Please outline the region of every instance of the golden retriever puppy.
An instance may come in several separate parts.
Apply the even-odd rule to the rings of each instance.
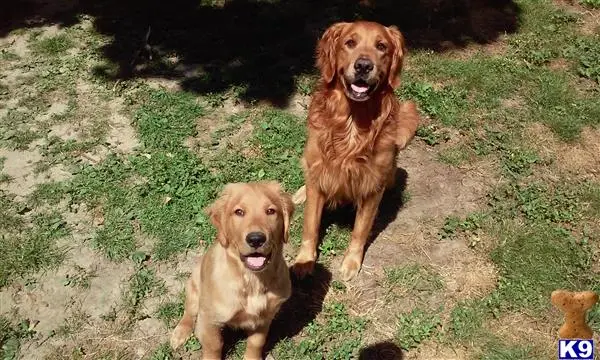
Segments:
[[[288,267],[283,257],[283,244],[287,241],[291,217],[294,211],[294,206],[289,195],[284,193],[278,183],[273,182],[227,184],[219,197],[209,208],[207,212],[218,233],[217,239],[194,267],[187,283],[184,313],[171,337],[171,346],[175,349],[185,342],[195,327],[195,334],[202,345],[203,359],[221,359],[223,342],[221,331],[224,326],[245,329],[249,335],[244,359],[261,359],[263,349],[271,322],[281,306],[291,295],[291,284]]]
[[[354,229],[340,269],[343,280],[349,280],[356,276],[361,268],[366,244],[384,191],[395,183],[396,161],[398,151],[406,147],[414,136],[420,118],[414,102],[399,102],[393,91],[400,85],[400,72],[406,51],[403,36],[397,28],[384,26],[377,23],[360,21],[352,23],[336,23],[327,29],[317,45],[317,65],[321,73],[319,85],[312,97],[308,117],[308,135],[302,160],[306,183],[294,196],[294,203],[305,202],[302,244],[292,270],[300,277],[312,272],[317,256],[317,246],[323,206],[352,202],[357,208]]]

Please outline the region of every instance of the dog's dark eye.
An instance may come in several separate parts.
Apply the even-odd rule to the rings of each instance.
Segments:
[[[276,210],[272,208],[270,208],[266,210],[266,214],[268,215],[272,215],[276,213]]]
[[[235,215],[236,215],[241,217],[245,215],[245,214],[244,210],[240,209],[237,209],[234,211]]]
[[[350,48],[351,49],[355,47],[356,45],[356,41],[352,40],[354,39],[350,39],[345,42],[346,47]]]
[[[383,43],[379,42],[381,43],[377,43],[376,46],[377,50],[378,50],[383,52],[387,50],[387,46]]]

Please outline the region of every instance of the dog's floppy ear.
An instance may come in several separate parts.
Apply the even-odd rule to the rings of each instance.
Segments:
[[[407,51],[405,44],[404,38],[402,34],[396,26],[389,26],[387,30],[392,40],[393,45],[394,49],[393,50],[392,59],[389,71],[388,78],[388,82],[390,86],[394,89],[400,86],[401,79],[400,78],[403,62],[404,56]]]
[[[289,232],[291,221],[293,215],[295,210],[295,206],[292,200],[292,196],[284,191],[279,183],[274,181],[270,181],[264,183],[270,190],[277,194],[279,199],[283,217],[284,224],[284,237],[283,239],[284,243],[287,243],[289,238]]]
[[[284,192],[280,192],[280,198],[282,206],[282,210],[284,219],[284,243],[288,243],[291,220],[295,211],[295,206],[293,202],[290,194]]]
[[[328,84],[332,82],[335,76],[337,70],[336,57],[336,44],[343,30],[350,23],[343,22],[339,22],[330,26],[324,33],[317,45],[316,57],[317,59],[316,63],[321,72],[322,77],[325,81]]]
[[[206,213],[217,230],[217,238],[220,243],[223,247],[228,247],[228,234],[226,233],[225,218],[226,206],[229,199],[233,191],[237,184],[231,183],[225,186],[221,192],[216,200],[206,209]]]

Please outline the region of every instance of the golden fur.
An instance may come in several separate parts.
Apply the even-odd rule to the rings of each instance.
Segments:
[[[283,244],[287,241],[291,217],[294,211],[294,206],[289,195],[282,192],[278,183],[271,182],[227,184],[220,196],[207,211],[218,232],[216,241],[195,265],[186,286],[186,297],[184,314],[171,336],[171,346],[175,349],[184,343],[195,328],[195,334],[202,345],[203,359],[221,359],[223,342],[220,331],[225,325],[246,330],[249,335],[244,359],[262,359],[262,351],[271,322],[282,304],[291,294],[291,285],[288,268],[283,257]],[[259,256],[268,259],[260,270],[251,269],[247,259],[251,256]],[[250,246],[248,235],[257,233],[265,234],[265,242],[259,247]]]
[[[305,185],[293,196],[296,203],[306,201],[302,245],[293,268],[294,272],[300,277],[312,272],[316,258],[316,250],[323,206],[327,204],[334,205],[343,202],[353,202],[357,208],[356,218],[351,240],[340,269],[344,279],[349,280],[359,272],[364,254],[364,248],[385,189],[394,184],[398,151],[406,147],[414,135],[420,119],[414,102],[400,103],[394,94],[394,89],[400,85],[400,75],[405,49],[403,36],[397,28],[383,26],[376,23],[363,21],[351,23],[336,23],[326,30],[317,47],[317,65],[322,73],[318,88],[312,97],[308,118],[308,136],[302,161],[305,174]],[[359,67],[359,60],[366,66]],[[367,65],[372,67],[366,72]]]

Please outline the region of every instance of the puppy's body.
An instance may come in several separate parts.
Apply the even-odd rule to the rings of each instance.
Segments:
[[[289,272],[282,253],[283,243],[287,238],[293,206],[288,195],[283,194],[276,183],[228,184],[220,199],[210,208],[211,219],[219,231],[218,239],[196,263],[186,286],[186,297],[184,314],[171,338],[171,347],[176,348],[185,342],[195,327],[195,334],[202,344],[204,359],[221,359],[222,344],[221,329],[225,326],[247,330],[249,334],[245,359],[260,359],[270,324],[282,305],[291,295]],[[260,233],[265,234],[264,243],[250,246],[250,236]]]
[[[280,306],[291,295],[291,283],[289,277],[289,271],[281,254],[277,254],[277,259],[272,258],[272,268],[267,271],[256,273],[251,272],[244,268],[238,259],[231,258],[223,247],[218,245],[210,248],[200,260],[191,277],[192,286],[198,290],[199,294],[210,294],[210,296],[199,296],[199,314],[206,322],[223,324],[236,328],[251,330],[264,326],[268,321],[274,317]]]
[[[294,267],[295,274],[302,276],[312,271],[315,263],[319,229],[323,207],[327,204],[334,205],[343,202],[353,202],[358,209],[351,240],[340,269],[344,279],[349,280],[357,274],[361,266],[365,245],[385,189],[394,184],[398,151],[404,148],[414,136],[419,120],[416,104],[409,102],[399,103],[392,90],[399,85],[399,74],[405,49],[402,36],[398,30],[369,22],[335,23],[324,34],[317,47],[317,63],[322,75],[318,88],[313,95],[308,116],[308,136],[302,161],[305,174],[305,185],[294,197],[296,204],[306,200],[304,215],[303,242]]]

